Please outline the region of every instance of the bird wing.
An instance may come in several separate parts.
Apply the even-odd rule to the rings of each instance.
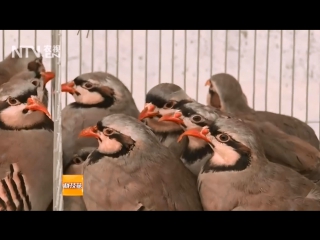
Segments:
[[[308,178],[316,181],[320,180],[320,152],[314,147],[299,138],[285,133],[278,128],[272,124],[268,122],[262,122],[258,123],[250,121],[245,121],[253,128],[258,135],[263,145],[268,160],[277,163],[287,166],[302,174]]]
[[[280,129],[286,133],[290,135],[296,136],[309,143],[318,149],[319,149],[319,140],[316,135],[314,131],[309,125],[304,122],[303,122],[296,118],[284,115],[276,114],[276,113],[260,111],[256,111],[254,114],[258,121],[266,121],[270,122]]]
[[[1,181],[0,192],[0,206],[2,210],[46,210],[52,198],[53,178],[53,136],[51,132],[45,130],[29,131],[1,131],[2,140],[0,144],[0,177]]]

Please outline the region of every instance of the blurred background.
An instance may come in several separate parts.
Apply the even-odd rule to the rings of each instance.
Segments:
[[[62,82],[71,80],[83,73],[94,71],[106,71],[118,77],[131,91],[139,109],[143,107],[146,93],[149,89],[161,82],[172,82],[184,88],[189,95],[204,104],[208,89],[204,86],[205,82],[211,75],[222,72],[227,72],[238,79],[248,99],[249,104],[257,110],[265,110],[294,116],[308,123],[316,132],[319,138],[320,100],[320,30],[151,30],[89,30],[67,30],[62,31],[60,55],[60,78]],[[10,54],[13,46],[25,45],[40,46],[42,55],[44,52],[44,46],[51,45],[52,30],[3,30],[0,36],[0,56],[5,57]],[[62,94],[62,108],[73,100],[72,95]],[[44,58],[44,64],[48,70],[53,68],[51,58]]]

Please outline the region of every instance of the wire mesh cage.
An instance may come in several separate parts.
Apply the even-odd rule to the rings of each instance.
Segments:
[[[316,65],[320,57],[318,38],[320,31],[296,30],[202,30],[123,30],[89,31],[85,30],[81,31],[62,31],[62,56],[61,61],[62,81],[72,79],[81,73],[93,71],[106,71],[119,77],[131,91],[140,110],[144,103],[144,95],[151,88],[161,82],[172,82],[184,88],[190,96],[205,104],[207,88],[203,85],[210,75],[225,71],[235,76],[240,82],[251,106],[258,110],[265,110],[293,116],[307,122],[316,132],[319,137],[319,122],[320,115],[319,104],[319,80],[320,70]],[[72,96],[66,96],[62,103],[64,105],[73,101]]]
[[[87,30],[7,30],[2,32],[0,40],[2,46],[1,53],[3,58],[11,52],[13,46],[32,46],[39,47],[44,55],[45,46],[59,46],[59,58],[44,57],[43,61],[46,68],[53,70],[57,75],[56,80],[48,90],[51,94],[51,113],[53,113],[56,126],[60,125],[58,113],[64,106],[74,101],[71,95],[59,93],[60,84],[75,78],[82,73],[94,71],[106,71],[118,77],[131,91],[139,109],[143,108],[146,92],[154,86],[162,82],[172,82],[184,88],[188,95],[202,103],[206,100],[207,89],[204,85],[206,81],[211,75],[222,72],[227,72],[239,80],[250,106],[257,110],[264,110],[293,116],[307,122],[320,137],[320,69],[317,65],[320,59],[320,31],[316,30],[105,30],[97,30],[88,32]],[[59,135],[59,127],[56,131],[56,157],[60,154]]]

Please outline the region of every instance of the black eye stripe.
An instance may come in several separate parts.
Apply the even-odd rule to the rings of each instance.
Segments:
[[[104,128],[102,124],[102,121],[99,121],[97,124],[97,129],[101,132],[102,132]]]
[[[13,96],[13,95],[9,97],[16,99],[21,103],[26,103],[28,98],[30,98],[32,96],[37,96],[37,88],[35,87],[34,89],[27,91],[18,96]],[[6,100],[4,101],[0,101],[0,111],[1,111],[9,107],[10,106],[7,102]]]
[[[173,106],[174,109],[178,109],[185,104],[188,103],[193,102],[190,100],[183,100],[176,102],[172,100],[168,101],[165,99],[161,97],[151,94],[147,94],[145,103],[152,103],[154,105],[159,108],[163,108],[166,104],[172,104],[171,102],[173,102]]]

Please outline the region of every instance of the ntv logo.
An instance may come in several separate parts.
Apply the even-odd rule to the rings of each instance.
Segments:
[[[19,58],[23,58],[23,49],[25,49],[25,57],[28,58],[29,56],[28,57],[29,52],[28,49],[31,49],[34,53],[37,58],[40,58],[42,53],[44,58],[53,58],[55,57],[60,58],[60,45],[45,45],[43,48],[43,52],[41,51],[41,47],[39,46],[36,47],[36,51],[35,48],[33,46],[21,45],[18,49],[16,46],[12,46],[12,58],[16,58],[16,54]]]

